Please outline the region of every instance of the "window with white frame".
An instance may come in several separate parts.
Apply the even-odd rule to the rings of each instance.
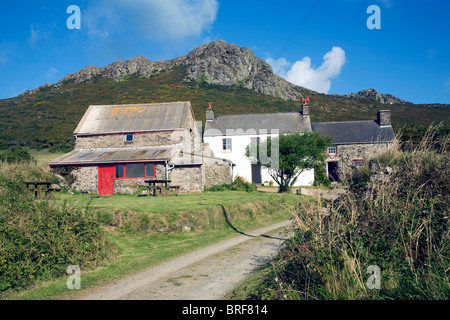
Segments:
[[[223,139],[222,140],[223,144],[222,149],[224,152],[231,152],[232,148],[231,142],[231,138],[225,138]]]
[[[330,146],[327,151],[329,155],[336,155],[337,151],[337,147],[335,146]]]

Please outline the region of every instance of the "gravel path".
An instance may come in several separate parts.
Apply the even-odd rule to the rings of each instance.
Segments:
[[[101,288],[82,298],[89,300],[114,300],[118,299],[147,300],[212,300],[221,299],[256,269],[272,259],[280,249],[286,237],[285,228],[290,225],[291,221],[285,221],[250,232],[179,257],[151,268],[139,274],[126,278],[106,287]]]

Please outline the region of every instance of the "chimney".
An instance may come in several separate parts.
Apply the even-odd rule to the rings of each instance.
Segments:
[[[303,116],[309,116],[309,104],[308,104],[310,100],[310,98],[302,98],[302,112],[301,112]]]
[[[210,101],[209,106],[206,110],[206,120],[209,121],[213,121],[215,117],[214,116],[214,110],[212,108],[211,103]]]
[[[380,127],[381,126],[391,126],[391,117],[390,110],[380,110],[377,114],[377,121]]]

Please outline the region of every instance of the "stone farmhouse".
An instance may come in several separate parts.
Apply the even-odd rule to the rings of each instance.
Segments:
[[[203,138],[204,142],[209,144],[214,154],[232,161],[235,165],[233,172],[235,177],[240,176],[247,180],[257,184],[273,180],[269,173],[269,169],[253,162],[245,156],[246,147],[253,141],[261,141],[277,134],[285,134],[297,132],[301,133],[314,131],[324,136],[331,136],[332,144],[327,151],[326,168],[328,177],[332,181],[338,181],[360,165],[372,155],[389,147],[396,138],[391,125],[389,110],[382,110],[378,112],[376,120],[329,122],[310,122],[309,99],[303,99],[302,111],[296,112],[253,114],[227,115],[215,115],[213,110],[210,106],[206,111],[206,122]],[[311,186],[314,182],[314,170],[309,170],[302,173],[293,186]]]
[[[347,176],[361,165],[369,158],[374,155],[389,148],[395,140],[395,135],[391,123],[391,115],[389,110],[380,110],[377,114],[377,120],[350,121],[330,122],[312,122],[312,130],[319,133],[320,135],[333,137],[332,144],[327,150],[326,168],[328,177],[332,181],[339,181]]]
[[[206,187],[216,184],[231,183],[233,164],[225,159],[215,158],[202,142],[201,122],[196,122],[189,101],[168,103],[129,105],[112,105],[90,106],[87,110],[74,132],[75,140],[75,150],[56,159],[49,164],[53,171],[72,177],[70,187],[78,191],[108,195],[115,193],[135,193],[140,186],[146,186],[145,180],[156,179],[170,179],[172,185],[180,186],[180,192],[201,192]]]

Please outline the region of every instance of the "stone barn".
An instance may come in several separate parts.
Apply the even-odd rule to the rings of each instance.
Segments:
[[[75,142],[75,150],[60,157],[49,164],[53,171],[72,178],[68,179],[70,187],[78,191],[108,195],[115,193],[135,193],[140,186],[146,186],[145,180],[158,179],[170,179],[172,185],[179,185],[181,193],[200,192],[207,186],[226,183],[231,183],[233,165],[230,161],[215,157],[202,142],[201,121],[196,123],[190,102],[174,102],[168,103],[129,105],[104,105],[90,106],[87,110],[74,132]]]

